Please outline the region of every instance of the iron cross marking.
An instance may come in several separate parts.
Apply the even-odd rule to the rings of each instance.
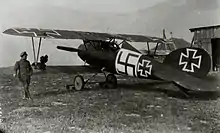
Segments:
[[[31,35],[35,37],[40,36],[45,36],[53,38],[55,36],[60,36],[62,35],[57,32],[58,31],[47,29],[38,29],[34,28],[30,29],[31,28],[16,28],[18,29],[14,28],[13,30],[17,32],[19,34],[27,34]]]
[[[188,72],[195,72],[195,68],[196,68],[200,69],[201,65],[202,55],[197,55],[197,50],[193,49],[188,49],[187,47],[186,52],[186,54],[185,54],[182,52],[180,56],[179,65],[183,65],[183,66],[182,70]]]
[[[137,71],[140,72],[140,76],[144,77],[148,77],[148,75],[151,75],[152,65],[149,64],[152,63],[148,60],[143,59],[140,64],[140,62],[139,61]]]

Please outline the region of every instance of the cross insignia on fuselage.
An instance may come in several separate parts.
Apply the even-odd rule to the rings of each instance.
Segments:
[[[151,61],[143,59],[141,63],[139,62],[138,64],[137,71],[140,72],[140,76],[144,77],[148,77],[148,75],[151,75],[152,65],[150,65]]]
[[[200,69],[202,57],[202,55],[195,55],[197,54],[197,50],[195,49],[188,49],[188,47],[186,50],[186,54],[185,54],[182,52],[180,56],[179,63],[179,65],[183,65],[183,66],[182,70],[188,72],[195,72],[195,67],[199,69]]]

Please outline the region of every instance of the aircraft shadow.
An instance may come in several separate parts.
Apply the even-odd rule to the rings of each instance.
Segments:
[[[170,83],[160,83],[159,87],[158,85],[158,82],[152,83],[134,83],[130,84],[124,83],[118,83],[118,89],[131,90],[137,90],[146,92],[150,92],[161,93],[165,94],[169,97],[170,97],[187,100],[215,100],[219,98],[220,97],[220,93],[218,92],[214,92],[204,91],[200,92],[192,91],[189,92],[189,96],[184,95],[184,93],[179,89],[173,85],[173,87]],[[34,95],[34,97],[40,98],[42,97],[58,95],[63,94],[67,94],[72,93],[73,95],[76,91],[73,89],[69,90],[63,89],[65,90],[53,91],[49,91],[37,94]],[[89,88],[85,88],[82,90],[80,91],[98,91],[103,90],[103,91],[108,90],[110,89],[107,89],[98,87],[94,89]],[[167,85],[165,86],[163,86],[163,84]],[[162,86],[160,86],[161,84]]]
[[[57,91],[49,91],[41,93],[35,94],[34,95],[35,98],[40,98],[49,96],[53,96],[63,94],[67,94],[74,93],[74,91],[72,90],[61,90]]]
[[[167,86],[158,86],[158,83],[135,83],[133,84],[119,84],[118,87],[123,88],[135,90],[137,90],[149,92],[163,93],[170,97],[187,100],[215,100],[219,98],[220,96],[220,92],[214,91],[216,92],[210,91],[192,91],[188,92],[189,95],[187,96],[182,92],[180,88],[176,87],[170,83],[164,83],[162,84],[167,84]]]

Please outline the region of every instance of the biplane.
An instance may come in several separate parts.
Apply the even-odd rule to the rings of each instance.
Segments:
[[[148,46],[148,42],[164,43],[165,41],[163,38],[146,36],[142,35],[122,34],[115,34],[105,33],[91,32],[79,31],[42,29],[32,28],[11,28],[2,32],[5,34],[30,37],[32,40],[32,44],[34,53],[35,63],[37,64],[39,56],[41,44],[41,39],[80,39],[84,42],[77,48],[73,47],[61,46],[57,46],[57,49],[72,52],[77,53],[82,60],[89,65],[81,67],[85,67],[88,70],[93,70],[94,74],[94,79],[97,73],[104,73],[105,77],[105,81],[100,83],[101,86],[109,88],[117,88],[117,80],[116,75],[129,76],[138,78],[143,79],[149,79],[160,80],[174,83],[175,85],[179,86],[180,90],[186,94],[190,91],[212,91],[215,89],[210,87],[210,85],[205,83],[202,78],[206,77],[210,69],[210,62],[211,60],[209,55],[204,49],[198,48],[188,47],[174,50],[166,56],[163,62],[157,61],[151,53],[147,54],[143,54],[128,42],[146,42]],[[84,79],[82,75],[79,74],[75,76],[73,85],[76,90],[82,90],[89,81]],[[36,56],[34,44],[34,38],[39,38],[39,46],[37,52],[37,58]],[[117,44],[116,39],[122,40],[122,42]],[[105,72],[110,73],[106,75]]]

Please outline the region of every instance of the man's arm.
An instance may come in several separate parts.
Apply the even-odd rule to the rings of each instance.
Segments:
[[[14,69],[14,74],[13,74],[15,78],[18,74],[19,67],[19,63],[18,60],[15,64]]]
[[[34,74],[33,73],[33,70],[29,61],[28,62],[28,63],[30,71],[30,75]]]

